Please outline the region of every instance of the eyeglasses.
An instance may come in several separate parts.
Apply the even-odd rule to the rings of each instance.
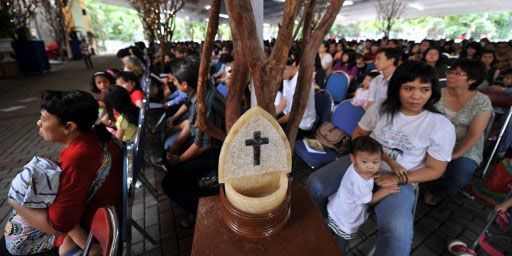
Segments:
[[[467,76],[467,74],[465,73],[453,70],[447,70],[446,73],[446,75],[452,75],[460,77]]]

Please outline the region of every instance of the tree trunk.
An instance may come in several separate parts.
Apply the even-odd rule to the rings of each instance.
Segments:
[[[288,122],[287,129],[287,134],[291,148],[294,148],[295,141],[299,125],[305,110],[306,105],[308,101],[310,89],[312,85],[311,80],[314,68],[314,58],[318,48],[323,41],[325,36],[332,25],[343,4],[343,0],[333,0],[326,11],[318,25],[311,33],[309,37],[305,39],[306,45],[303,45],[301,60],[297,84],[294,96],[292,108]],[[309,26],[309,24],[305,22],[305,26]],[[314,8],[314,6],[310,6],[310,8]]]
[[[204,132],[209,134],[213,137],[222,141],[223,141],[226,136],[224,132],[210,123],[206,118],[206,104],[205,100],[206,96],[206,89],[208,76],[208,72],[213,46],[213,42],[218,29],[218,23],[220,11],[220,0],[212,0],[211,5],[208,27],[203,46],[199,71],[197,90],[197,107],[198,117],[197,128]]]

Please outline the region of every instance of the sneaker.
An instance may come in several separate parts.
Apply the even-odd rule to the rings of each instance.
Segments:
[[[186,229],[193,227],[195,224],[195,216],[193,215],[188,215],[188,216],[180,220],[180,225],[184,228],[188,228]]]

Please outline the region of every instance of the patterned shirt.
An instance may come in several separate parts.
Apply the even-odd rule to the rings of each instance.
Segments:
[[[443,89],[441,100],[435,105],[439,110],[446,115],[448,119],[452,122],[455,127],[456,137],[456,141],[455,148],[463,141],[469,129],[470,125],[474,118],[486,112],[493,111],[491,102],[487,96],[479,92],[469,100],[469,102],[465,104],[463,108],[457,112],[452,111],[446,108],[445,103],[445,92]],[[463,156],[464,157],[474,160],[478,164],[482,161],[482,157],[484,144],[484,133],[482,133],[477,141]]]

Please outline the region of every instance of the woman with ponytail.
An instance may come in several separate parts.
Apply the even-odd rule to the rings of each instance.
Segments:
[[[97,209],[112,204],[120,214],[122,187],[122,149],[119,144],[105,128],[102,124],[95,124],[98,117],[98,103],[91,94],[81,91],[49,91],[42,91],[41,102],[41,115],[37,123],[40,135],[45,141],[60,143],[66,145],[60,154],[60,164],[61,172],[59,189],[54,201],[47,209],[37,209],[24,207],[9,199],[9,203],[24,220],[42,232],[56,235],[55,245],[59,247],[66,238],[66,245],[70,244],[68,240],[72,239],[75,243],[70,243],[76,248],[61,248],[61,254],[71,250],[76,250],[84,246],[93,216]],[[77,226],[84,230],[80,234],[73,233]],[[100,249],[97,244],[96,250]]]

